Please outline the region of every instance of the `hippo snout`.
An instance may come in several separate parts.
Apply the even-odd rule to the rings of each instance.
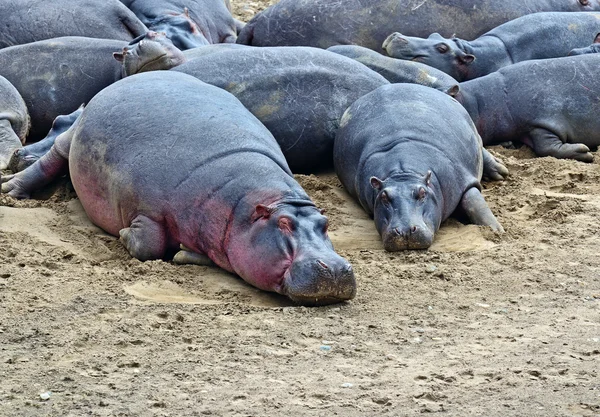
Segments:
[[[319,256],[295,260],[284,277],[283,293],[295,302],[304,305],[324,305],[336,303],[354,298],[356,291],[356,283],[352,266],[344,259],[336,255],[330,258]]]
[[[391,252],[402,250],[423,249],[430,247],[433,242],[434,234],[427,225],[410,225],[408,226],[401,226],[391,227],[383,236],[384,249]]]
[[[402,54],[403,51],[410,51],[411,47],[408,39],[404,37],[398,32],[394,32],[385,39],[382,45],[382,48],[387,51],[388,55],[395,57],[399,54]]]

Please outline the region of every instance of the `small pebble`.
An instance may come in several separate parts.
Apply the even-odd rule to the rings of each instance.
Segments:
[[[488,304],[481,303],[477,303],[475,304],[479,307],[485,308],[489,308],[491,306]]]
[[[331,351],[331,346],[325,345],[321,345],[320,348],[320,350],[325,351]]]
[[[428,273],[432,273],[436,271],[437,269],[438,268],[434,265],[428,265],[426,268],[426,272]]]
[[[331,345],[335,343],[334,341],[323,340],[322,343],[324,345]]]
[[[344,383],[340,386],[343,388],[352,388],[353,386],[353,384],[351,383]]]
[[[50,391],[42,393],[40,395],[41,400],[46,401],[50,399],[51,393]]]
[[[428,306],[428,310],[431,311],[433,310],[433,307],[432,306]]]

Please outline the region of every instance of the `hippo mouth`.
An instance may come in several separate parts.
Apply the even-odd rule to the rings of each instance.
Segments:
[[[138,72],[144,72],[145,69],[149,66],[161,60],[168,55],[165,53],[145,63],[139,68]]]

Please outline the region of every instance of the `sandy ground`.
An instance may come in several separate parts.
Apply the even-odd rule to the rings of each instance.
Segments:
[[[371,219],[349,198],[333,175],[297,177],[318,205],[327,209],[331,220],[331,236],[337,250],[353,263],[359,286],[355,301],[321,308],[294,307],[286,299],[254,289],[235,277],[212,267],[178,266],[163,261],[143,262],[132,259],[116,240],[91,224],[68,185],[61,181],[48,200],[17,201],[6,196],[0,197],[0,416],[199,416],[203,415],[260,416],[280,415],[351,416],[379,415],[406,416],[433,413],[449,416],[600,416],[600,259],[597,254],[600,238],[600,165],[533,157],[531,151],[494,148],[512,172],[506,182],[485,184],[485,197],[507,231],[502,237],[486,229],[449,220],[442,227],[431,250],[385,253]],[[246,20],[261,3],[234,4],[236,13]]]

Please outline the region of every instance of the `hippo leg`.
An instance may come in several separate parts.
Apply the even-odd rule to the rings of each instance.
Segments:
[[[180,265],[189,264],[204,266],[210,266],[214,264],[207,255],[194,252],[187,248],[183,245],[180,245],[180,251],[176,253],[173,259],[173,262]]]
[[[501,232],[505,231],[493,214],[480,191],[476,188],[471,188],[464,193],[460,205],[473,224],[491,227],[494,231]]]
[[[488,151],[484,147],[483,152],[483,177],[488,180],[495,181],[499,181],[504,180],[508,176],[509,172],[507,168],[496,158]]]
[[[538,128],[533,130],[530,134],[533,149],[537,156],[552,156],[561,159],[573,159],[585,162],[593,162],[593,155],[589,152],[589,148],[585,145],[580,143],[575,144],[565,143],[554,133],[544,128]]]
[[[49,152],[43,156],[32,165],[17,174],[2,177],[1,193],[7,193],[14,198],[25,199],[29,198],[32,192],[41,188],[56,178],[67,173],[68,169],[68,158],[72,137],[69,131],[64,134],[59,136]]]
[[[163,259],[167,248],[165,231],[163,226],[157,222],[145,216],[140,214],[132,221],[130,227],[119,230],[120,240],[132,256],[142,261],[158,259]]]
[[[5,120],[0,120],[0,169],[5,169],[8,167],[11,157],[14,152],[22,147],[22,143],[21,141],[14,131],[11,124],[9,120],[3,119]]]

